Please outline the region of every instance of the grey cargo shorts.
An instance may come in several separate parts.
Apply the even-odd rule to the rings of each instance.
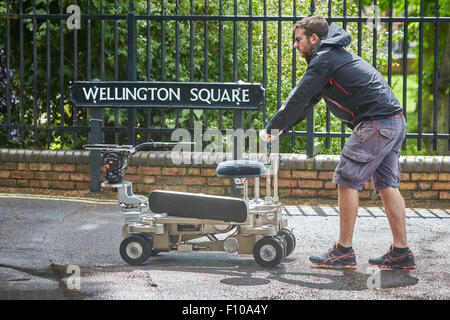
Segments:
[[[400,153],[400,149],[406,134],[406,122],[401,114],[387,119],[363,121],[355,127],[349,139],[342,150],[339,163],[334,172],[333,179],[334,183],[361,190],[366,182],[371,178],[374,189],[377,193],[380,189],[391,187],[398,188],[400,180],[400,166],[399,161]]]

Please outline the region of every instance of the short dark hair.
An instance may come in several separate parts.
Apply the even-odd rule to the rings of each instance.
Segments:
[[[320,39],[325,38],[328,32],[328,24],[326,20],[322,17],[320,16],[310,16],[302,19],[298,21],[294,24],[294,31],[298,28],[303,28],[305,31],[306,36],[310,37],[312,34],[316,34]]]

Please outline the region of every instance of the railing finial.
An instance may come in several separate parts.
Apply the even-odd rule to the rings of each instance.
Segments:
[[[135,6],[133,0],[130,1],[129,10],[130,12],[134,12]]]

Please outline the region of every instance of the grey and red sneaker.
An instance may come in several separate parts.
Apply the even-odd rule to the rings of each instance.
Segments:
[[[356,256],[353,248],[349,248],[345,250],[340,248],[337,242],[328,251],[322,255],[318,256],[311,255],[308,259],[315,265],[319,267],[326,268],[357,268]]]
[[[414,256],[412,252],[409,248],[405,248],[397,249],[392,245],[389,251],[380,257],[376,258],[369,258],[369,264],[376,265],[381,268],[398,269],[415,269],[416,267]]]

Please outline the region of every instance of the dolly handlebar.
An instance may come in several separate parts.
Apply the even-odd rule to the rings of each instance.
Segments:
[[[148,148],[155,149],[159,147],[164,147],[187,146],[191,146],[195,144],[194,142],[159,142],[149,141],[136,146],[128,145],[106,144],[92,144],[84,145],[83,148],[87,150],[98,150],[103,152],[118,151],[128,153],[131,155],[135,153],[140,150]]]

